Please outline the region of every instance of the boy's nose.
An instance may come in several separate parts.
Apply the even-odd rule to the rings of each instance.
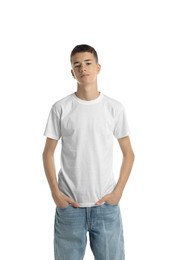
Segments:
[[[86,69],[85,65],[81,65],[80,70],[81,72],[86,71]]]

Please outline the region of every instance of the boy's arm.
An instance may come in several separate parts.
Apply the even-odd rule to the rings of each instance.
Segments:
[[[69,205],[70,204],[75,207],[76,207],[80,206],[70,198],[62,193],[59,189],[58,187],[58,183],[56,175],[56,169],[54,159],[54,155],[56,147],[58,143],[58,141],[47,137],[43,153],[43,163],[45,172],[53,198],[55,203],[58,207],[63,208]]]
[[[132,168],[134,160],[134,155],[129,137],[128,136],[123,138],[118,139],[119,144],[122,152],[123,156],[122,164],[121,165],[119,178],[115,188],[114,188],[113,192],[105,196],[95,204],[99,205],[103,203],[106,202],[110,204],[118,204],[120,200],[124,189],[130,175]]]

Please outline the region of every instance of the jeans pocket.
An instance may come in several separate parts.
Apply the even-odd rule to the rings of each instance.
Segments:
[[[65,210],[71,206],[69,203],[67,206],[62,208],[57,206],[56,207],[57,210]]]
[[[103,203],[108,206],[114,206],[114,207],[119,205],[117,204],[111,204],[107,202]]]

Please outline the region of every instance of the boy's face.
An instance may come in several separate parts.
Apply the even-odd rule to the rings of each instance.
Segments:
[[[101,66],[97,63],[95,58],[93,54],[89,52],[79,52],[81,53],[77,53],[73,56],[72,57],[71,66],[72,64],[72,70],[71,70],[73,77],[77,80],[78,84],[90,84],[96,82],[98,73],[100,72]]]

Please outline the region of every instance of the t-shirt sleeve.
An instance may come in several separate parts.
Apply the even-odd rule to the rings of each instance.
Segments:
[[[44,136],[48,137],[52,139],[59,140],[61,136],[60,118],[60,114],[59,113],[55,108],[55,106],[52,106],[51,110],[49,114],[47,122],[44,133]]]
[[[122,105],[121,109],[118,114],[115,120],[114,130],[113,133],[116,138],[119,139],[129,135],[130,133],[130,131],[127,119],[125,110],[123,106]]]

